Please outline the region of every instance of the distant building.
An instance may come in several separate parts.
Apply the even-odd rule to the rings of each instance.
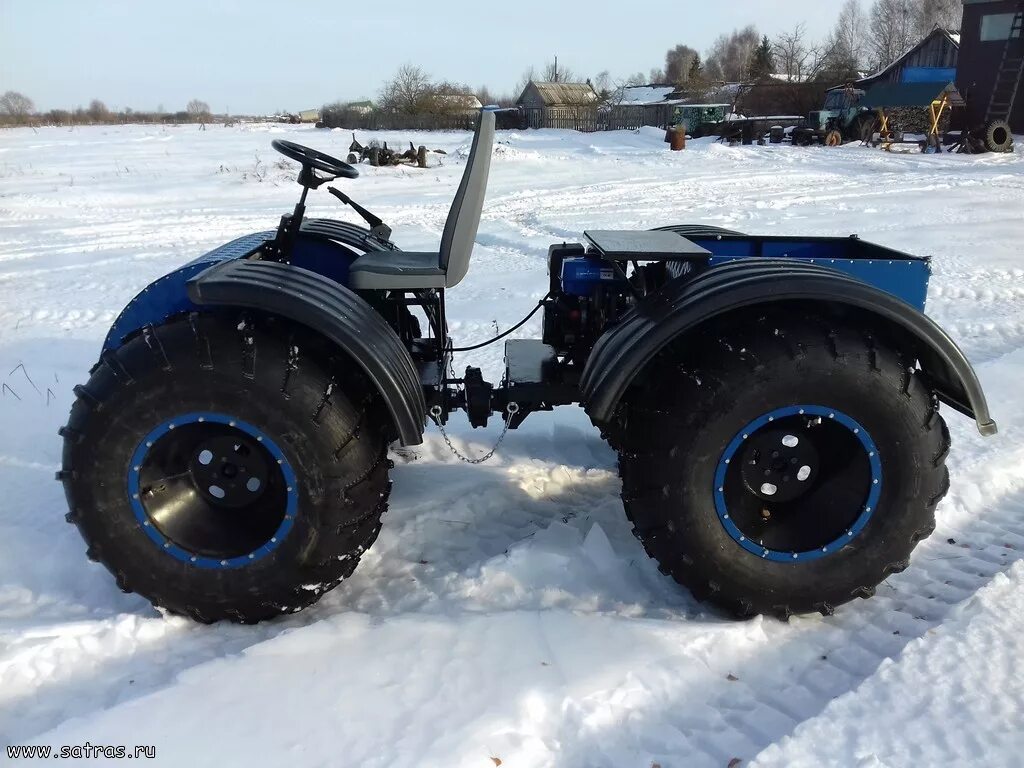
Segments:
[[[373,102],[367,100],[357,101],[349,102],[344,105],[344,109],[359,114],[368,114],[372,112],[374,108]]]
[[[529,81],[516,103],[523,110],[525,126],[533,128],[552,127],[580,130],[595,130],[597,125],[597,106],[599,98],[590,83],[544,82]]]
[[[1021,11],[1021,3],[1016,0],[964,0],[960,55],[957,84],[967,103],[968,126],[973,127],[983,122],[1005,53],[1018,67],[1024,56],[1024,45],[1019,28],[1014,32],[1014,16]],[[1012,130],[1017,133],[1024,132],[1024,81],[1018,84],[1010,122]]]
[[[309,109],[307,110],[303,110],[298,113],[298,120],[302,123],[317,123],[320,119],[320,110],[316,109]]]
[[[900,57],[876,73],[852,82],[854,89],[866,90],[877,83],[898,83],[910,81],[951,82],[956,80],[961,40],[961,34],[940,28],[936,28]],[[844,89],[849,85],[844,83],[829,90]]]
[[[476,114],[483,106],[479,100],[474,94],[466,92],[440,92],[435,95],[435,101],[440,111],[450,114],[465,114],[469,115]]]
[[[533,108],[570,107],[592,105],[597,103],[598,97],[590,83],[542,82],[529,81],[516,103],[525,108]]]
[[[625,106],[644,106],[681,101],[675,85],[651,84],[649,85],[627,86],[622,88],[620,97],[615,100],[617,104]]]

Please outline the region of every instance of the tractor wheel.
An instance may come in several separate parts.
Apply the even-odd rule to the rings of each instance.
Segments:
[[[1012,151],[1013,145],[1013,141],[1012,132],[1008,123],[1004,120],[993,120],[984,126],[983,139],[985,147],[988,151],[993,152],[1003,153]]]
[[[371,147],[368,152],[368,159],[370,166],[377,167],[381,165],[380,158],[380,149],[376,147]]]
[[[425,146],[421,145],[417,150],[416,157],[417,167],[422,168],[427,168],[427,150]]]
[[[833,129],[828,131],[824,139],[824,144],[829,147],[834,147],[842,145],[843,141],[842,133],[838,129]]]
[[[877,121],[873,114],[866,113],[858,116],[851,127],[851,141],[859,141],[865,145],[870,145],[873,140],[875,131],[877,126]]]
[[[86,385],[80,386],[65,429],[62,478],[70,509],[66,519],[76,524],[87,544],[89,557],[107,566],[124,592],[137,592],[161,608],[207,623],[225,619],[249,624],[307,607],[353,572],[360,557],[377,536],[389,493],[386,412],[356,367],[319,336],[271,319],[192,315],[144,331],[115,352],[104,354]]]
[[[905,568],[915,544],[933,531],[935,506],[949,488],[945,463],[950,436],[927,387],[896,348],[852,323],[827,325],[823,318],[752,315],[715,325],[660,354],[621,412],[619,457],[625,507],[639,539],[664,572],[691,589],[697,599],[707,599],[735,615],[832,612],[833,608],[856,597],[869,597],[884,578]]]

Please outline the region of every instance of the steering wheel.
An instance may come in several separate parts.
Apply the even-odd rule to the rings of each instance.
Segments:
[[[358,170],[349,164],[317,150],[293,142],[282,140],[272,140],[272,147],[285,156],[302,164],[304,172],[308,167],[321,171],[335,178],[356,178],[359,174]]]

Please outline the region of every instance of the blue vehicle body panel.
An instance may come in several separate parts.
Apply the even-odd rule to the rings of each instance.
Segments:
[[[851,237],[798,238],[732,235],[721,237],[691,237],[692,241],[713,255],[699,259],[710,269],[738,260],[765,258],[787,258],[836,269],[895,296],[918,310],[924,309],[930,270],[928,261]],[[162,323],[172,316],[191,311],[205,311],[190,300],[186,286],[189,280],[215,264],[249,257],[275,236],[275,231],[263,231],[243,236],[216,248],[148,285],[123,310],[113,324],[104,343],[104,350],[116,350],[129,337],[143,327]],[[290,263],[321,275],[341,285],[347,285],[349,266],[359,254],[346,246],[322,237],[300,236],[294,247]],[[563,262],[563,290],[570,294],[586,296],[595,282],[616,282],[621,278],[595,255],[589,254]]]
[[[707,265],[714,267],[737,260],[753,258],[789,258],[838,270],[897,297],[920,311],[924,310],[931,271],[928,259],[915,257],[854,238],[783,238],[742,236],[716,239],[695,237],[691,240],[711,252]]]
[[[246,235],[220,246],[154,281],[140,292],[122,311],[112,325],[104,342],[103,351],[115,350],[120,347],[128,337],[145,326],[160,324],[172,316],[191,311],[205,311],[191,301],[186,288],[187,281],[215,264],[245,258],[257,251],[267,242],[275,237],[275,231],[270,230]],[[295,265],[318,273],[343,285],[347,284],[349,265],[359,255],[339,245],[317,238],[301,237],[295,245],[291,261]]]
[[[915,260],[857,260],[838,258],[822,258],[794,256],[789,257],[841,271],[899,298],[920,311],[924,311],[930,274],[930,268],[926,262]],[[738,260],[743,257],[714,256],[709,259],[709,263],[712,267]]]
[[[940,83],[944,84],[956,81],[957,67],[908,67],[903,70],[901,77],[901,83]]]

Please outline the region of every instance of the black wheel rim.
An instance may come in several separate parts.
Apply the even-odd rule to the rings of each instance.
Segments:
[[[713,493],[716,511],[726,532],[746,551],[761,558],[781,562],[807,561],[837,553],[864,529],[876,509],[882,486],[882,463],[875,443],[862,425],[836,409],[814,405],[781,407],[753,420],[734,436],[720,457],[715,473]]]
[[[134,453],[128,471],[128,494],[137,519],[149,538],[171,557],[202,568],[230,568],[249,564],[273,552],[287,536],[295,520],[298,494],[295,474],[283,452],[270,437],[252,425],[224,413],[189,413],[163,422],[147,434]]]

